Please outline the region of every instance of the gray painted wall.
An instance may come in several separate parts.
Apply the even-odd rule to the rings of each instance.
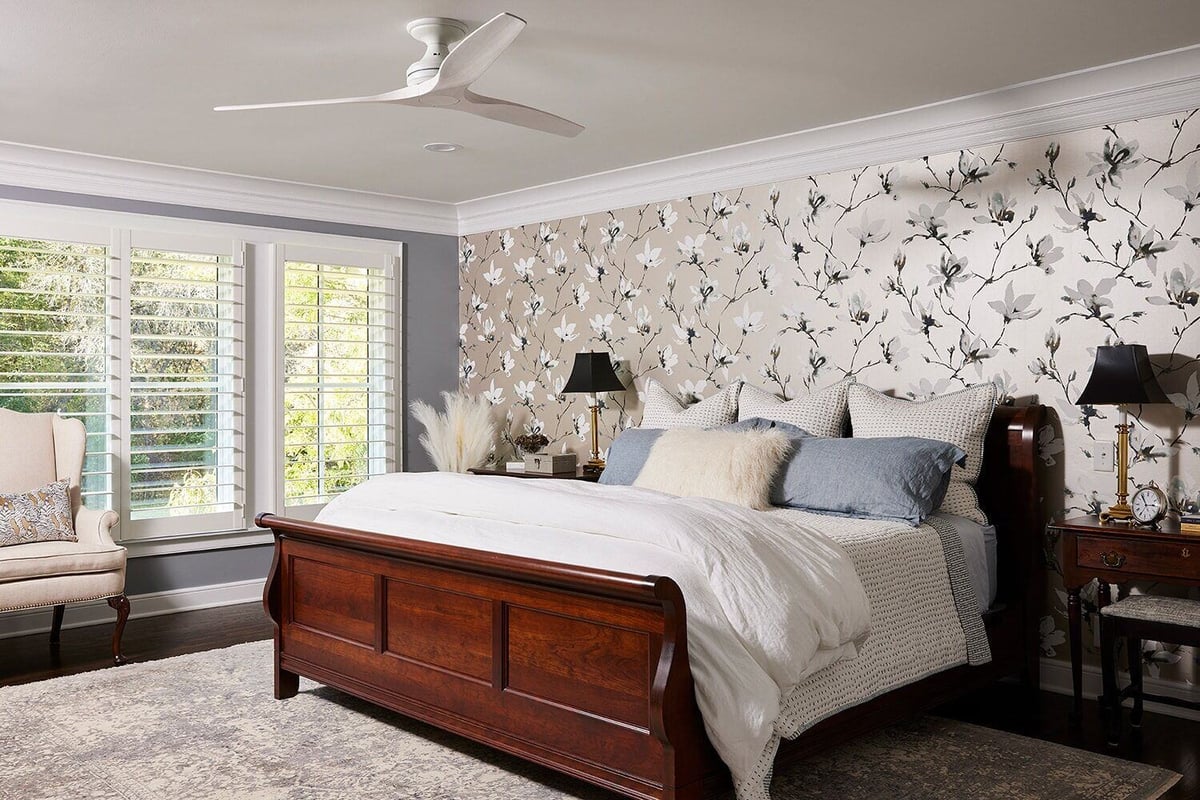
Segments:
[[[126,593],[131,596],[193,587],[261,579],[267,575],[272,559],[273,545],[257,545],[245,547],[154,556],[131,559],[127,566]]]
[[[184,219],[404,242],[406,246],[402,317],[404,340],[401,383],[406,401],[421,399],[437,404],[441,391],[453,391],[457,384],[458,290],[456,237],[374,227],[88,195],[0,184],[0,198],[6,199]],[[270,564],[271,545],[256,546],[131,559],[128,566],[127,593],[132,595],[244,580],[265,576]],[[406,470],[430,470],[431,464],[417,441],[419,431],[407,423],[402,448]]]

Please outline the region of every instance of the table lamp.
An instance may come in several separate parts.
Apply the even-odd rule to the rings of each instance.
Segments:
[[[598,430],[598,403],[597,394],[603,392],[624,391],[625,387],[614,371],[610,355],[606,352],[581,352],[576,355],[571,375],[563,389],[563,393],[587,393],[591,413],[591,458],[583,468],[584,474],[597,474],[603,471],[606,463],[600,458]]]
[[[1145,346],[1136,344],[1097,346],[1095,361],[1089,381],[1076,402],[1077,405],[1116,405],[1119,410],[1119,422],[1117,426],[1117,502],[1099,515],[1102,522],[1131,520],[1132,512],[1128,502],[1128,460],[1130,428],[1126,405],[1166,403],[1168,399],[1156,378]]]

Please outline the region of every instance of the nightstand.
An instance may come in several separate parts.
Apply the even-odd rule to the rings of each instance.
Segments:
[[[521,471],[507,471],[502,465],[497,467],[483,467],[468,469],[469,473],[477,475],[505,476],[522,478],[541,479],[557,479],[576,480],[590,482],[598,482],[599,474],[585,474],[581,466],[573,473],[562,473],[554,474],[532,473]]]
[[[1200,587],[1200,536],[1180,533],[1178,521],[1164,519],[1155,530],[1124,524],[1102,523],[1093,515],[1052,523],[1048,528],[1061,536],[1061,565],[1068,598],[1068,614],[1075,718],[1080,719],[1082,707],[1082,648],[1080,590],[1094,579],[1099,579],[1098,607],[1103,608],[1111,601],[1109,584],[1124,584],[1131,581],[1152,581]]]

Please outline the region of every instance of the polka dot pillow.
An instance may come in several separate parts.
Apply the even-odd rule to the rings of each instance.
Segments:
[[[691,405],[685,405],[671,392],[655,380],[649,379],[644,392],[644,406],[641,427],[659,429],[682,428],[712,428],[737,421],[738,395],[741,384],[737,382],[732,383],[716,394]]]
[[[738,399],[738,421],[760,418],[794,425],[817,437],[843,437],[847,416],[848,391],[856,379],[849,377],[841,381],[804,397],[784,401],[772,393],[748,384],[743,386]]]
[[[982,466],[985,440],[996,402],[995,384],[986,383],[923,401],[911,401],[888,396],[860,384],[849,386],[848,403],[854,438],[870,438],[911,436],[947,442],[961,448],[966,454],[965,466],[953,466],[951,473],[950,484],[939,511],[965,517],[986,525],[987,519],[981,508],[975,488]]]

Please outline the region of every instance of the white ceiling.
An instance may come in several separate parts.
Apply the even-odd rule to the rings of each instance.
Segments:
[[[319,185],[454,202],[935,102],[1200,42],[1200,3],[1195,0],[903,0],[736,2],[713,0],[566,2],[562,0],[427,1],[403,0],[102,0],[0,0],[0,140]],[[476,26],[503,9],[524,17],[529,26],[473,89],[549,110],[588,127],[577,139],[564,139],[450,111],[389,106],[342,106],[216,114],[213,105],[379,93],[404,86],[404,71],[424,50],[404,32],[405,21],[422,15],[452,16]],[[465,149],[444,156],[420,148],[431,141],[457,141]]]

